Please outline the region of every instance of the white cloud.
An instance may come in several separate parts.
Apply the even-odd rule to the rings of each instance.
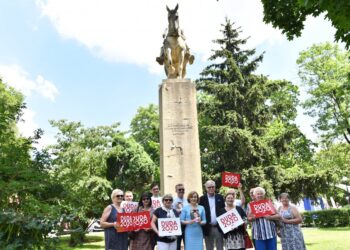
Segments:
[[[45,98],[49,99],[54,102],[56,96],[59,94],[58,90],[55,85],[51,82],[47,80],[42,76],[38,75],[35,80],[30,79],[29,74],[25,71],[18,65],[0,65],[0,76],[4,82],[13,87],[21,92],[26,96],[31,96],[32,93],[35,92],[39,94]]]
[[[42,76],[38,75],[35,80],[31,79],[28,73],[19,66],[17,65],[0,65],[0,76],[5,83],[13,87],[22,93],[26,96],[31,96],[34,92],[47,99],[54,101],[59,92],[56,87],[53,83],[47,80]],[[18,129],[21,134],[26,137],[34,136],[34,131],[40,127],[35,121],[36,112],[29,108],[23,109],[23,114],[20,121],[17,124]],[[53,143],[55,140],[53,136],[51,135],[44,134],[38,143],[37,148],[42,148],[47,145]]]
[[[31,137],[34,135],[34,131],[38,129],[40,127],[39,126],[35,121],[36,112],[30,109],[27,108],[23,110],[23,114],[20,121],[17,124],[18,129],[21,135],[25,137]],[[54,135],[55,134],[50,131],[45,131],[41,138],[38,140],[38,144],[36,144],[32,145],[34,146],[38,149],[42,149],[47,146],[53,144],[57,142],[54,136]]]
[[[20,121],[17,124],[18,129],[21,135],[25,137],[31,137],[34,135],[34,131],[38,129],[40,127],[39,126],[35,121],[36,112],[30,109],[27,108],[23,110],[23,114]],[[56,143],[57,141],[54,136],[54,133],[50,133],[50,131],[45,131],[41,138],[38,141],[38,143],[33,145],[34,146],[38,149],[42,149],[47,146]]]
[[[40,127],[38,125],[34,120],[34,116],[37,114],[35,112],[27,108],[23,110],[23,114],[21,118],[22,120],[17,123],[17,126],[20,132],[23,136],[28,137],[33,136],[33,132]]]
[[[37,86],[36,90],[43,96],[53,101],[55,100],[55,97],[58,93],[58,91],[55,85],[51,82],[47,80],[45,80],[43,76],[39,75],[38,75],[36,79],[36,84],[37,82],[36,88]]]
[[[148,67],[151,72],[159,72],[163,69],[155,63],[155,57],[159,54],[159,50],[162,43],[162,34],[167,25],[167,13],[165,8],[167,4],[171,9],[179,2],[180,25],[184,30],[191,50],[205,59],[209,56],[213,47],[212,40],[219,37],[219,29],[226,16],[243,28],[243,37],[251,36],[249,46],[255,46],[265,41],[274,42],[280,40],[282,36],[279,31],[274,29],[269,25],[265,25],[262,21],[263,12],[261,2],[257,0],[252,1],[210,0],[168,0],[164,1],[160,0],[145,1],[141,0],[120,1],[110,0],[59,0],[38,0],[37,4],[41,9],[43,15],[48,17],[61,36],[67,39],[73,39],[84,45],[96,55],[108,61],[130,63]]]

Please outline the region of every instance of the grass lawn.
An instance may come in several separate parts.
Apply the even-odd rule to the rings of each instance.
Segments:
[[[346,250],[350,249],[350,227],[345,228],[333,228],[321,229],[307,228],[303,229],[304,238],[306,243],[306,248],[309,250]]]
[[[331,228],[327,229],[307,228],[303,229],[304,238],[306,243],[307,250],[350,250],[350,227],[345,228]],[[79,247],[72,248],[68,246],[68,240],[69,238],[65,236],[61,238],[61,242],[60,246],[64,249],[71,249],[69,250],[78,249],[104,249],[104,242],[103,233],[94,233],[88,235],[86,243]],[[278,249],[281,250],[280,242],[278,245]]]

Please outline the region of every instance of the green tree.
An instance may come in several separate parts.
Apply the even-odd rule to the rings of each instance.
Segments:
[[[39,139],[42,134],[41,130],[36,131],[33,137],[27,138],[19,135],[16,123],[21,117],[22,112],[25,107],[23,95],[5,84],[0,80],[0,191],[0,249],[30,249],[44,247],[49,250],[52,241],[47,239],[49,234],[55,227],[56,220],[58,216],[55,211],[54,193],[47,192],[54,186],[46,169],[46,165],[41,161],[43,154],[32,149],[32,145]]]
[[[240,46],[246,43],[246,39],[238,39],[239,31],[233,29],[231,21],[227,20],[222,29],[223,37],[214,41],[220,46],[220,50],[215,50],[209,60],[215,62],[206,67],[201,74],[201,78],[197,82],[197,88],[208,96],[201,98],[198,107],[199,109],[201,141],[202,152],[207,151],[204,157],[207,157],[207,163],[204,169],[207,172],[217,173],[222,171],[228,166],[235,166],[238,168],[248,168],[261,164],[270,154],[269,149],[263,144],[259,138],[263,133],[262,128],[269,121],[270,117],[268,106],[263,103],[267,100],[263,94],[266,90],[267,81],[266,77],[253,75],[252,73],[262,59],[262,54],[249,62],[249,58],[256,52],[253,50],[241,50]]]
[[[271,161],[272,151],[270,147],[261,139],[268,124],[272,117],[267,101],[266,93],[273,82],[269,82],[266,77],[252,74],[264,57],[262,55],[249,59],[255,54],[255,50],[242,50],[241,48],[248,40],[239,38],[240,31],[233,28],[233,24],[227,19],[222,31],[224,37],[213,41],[220,46],[220,49],[213,51],[213,55],[208,59],[215,62],[206,67],[201,74],[201,77],[197,83],[198,89],[208,96],[200,97],[199,110],[202,151],[208,151],[204,155],[203,160],[208,163],[204,166],[205,172],[213,174],[222,172],[225,168],[234,166],[235,170],[246,169],[250,169]]]
[[[242,49],[247,40],[239,38],[239,30],[233,28],[233,24],[227,19],[222,30],[223,37],[214,41],[219,47],[210,58],[213,63],[206,67],[201,74],[201,78],[196,82],[200,91],[198,100],[200,140],[204,178],[212,178],[219,181],[221,171],[241,172],[246,187],[264,186],[271,196],[283,191],[290,191],[293,199],[297,200],[304,195],[314,196],[324,188],[319,184],[324,184],[328,176],[326,172],[315,176],[315,166],[312,161],[313,154],[311,144],[300,131],[294,122],[297,114],[298,96],[299,92],[297,86],[286,80],[268,80],[266,76],[253,74],[264,57],[260,55],[255,57],[255,50]],[[315,183],[311,188],[305,188],[308,181]]]
[[[350,144],[350,57],[350,53],[340,49],[338,45],[333,45],[330,43],[323,43],[314,45],[300,53],[297,62],[299,69],[299,75],[303,83],[307,88],[307,92],[309,95],[303,106],[307,109],[307,114],[318,119],[314,127],[320,133],[325,143],[330,143],[336,139],[343,139]]]
[[[311,16],[315,17],[325,13],[326,18],[330,20],[333,26],[336,30],[335,36],[335,40],[344,42],[349,49],[350,44],[350,24],[349,20],[350,4],[348,0],[339,0],[335,1],[329,0],[286,0],[282,1],[268,0],[262,0],[264,11],[264,23],[271,23],[275,27],[281,29],[283,33],[285,33],[290,40],[301,35],[301,31],[303,30],[306,17]]]
[[[140,145],[135,142],[132,138],[128,139],[118,129],[119,124],[114,124],[111,126],[101,126],[90,128],[86,128],[79,122],[69,122],[65,120],[51,121],[52,126],[56,127],[59,131],[57,135],[57,144],[50,146],[54,157],[53,164],[54,178],[64,186],[64,197],[61,201],[62,208],[69,214],[75,215],[71,223],[73,231],[71,235],[71,244],[75,245],[82,242],[84,238],[85,229],[90,219],[95,218],[100,216],[110,197],[111,190],[117,188],[132,190],[141,190],[146,189],[153,179],[153,175],[155,171],[155,166],[147,154]]]
[[[132,120],[130,126],[132,138],[136,139],[134,140],[144,147],[145,150],[149,155],[155,164],[159,165],[160,155],[159,150],[160,152],[159,135],[159,116],[158,112],[159,110],[157,105],[151,104],[146,107],[139,107],[136,114]]]
[[[342,179],[346,177],[350,179],[350,145],[346,143],[334,143],[322,149],[315,154],[315,163],[320,171],[329,171],[331,181],[327,184],[326,195],[329,197],[334,197],[336,201],[340,201],[343,205],[347,204],[346,198],[349,194],[342,190],[334,186],[334,184],[344,183]]]

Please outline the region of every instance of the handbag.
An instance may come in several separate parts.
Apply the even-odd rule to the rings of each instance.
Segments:
[[[134,231],[130,231],[132,232],[128,232],[128,236],[130,240],[134,240],[136,237],[136,232]]]
[[[253,248],[254,248],[253,242],[252,241],[246,229],[246,227],[244,224],[244,237],[245,247],[246,249]]]

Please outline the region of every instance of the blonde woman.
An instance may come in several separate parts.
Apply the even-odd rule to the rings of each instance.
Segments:
[[[124,232],[117,232],[118,226],[117,221],[116,223],[118,214],[124,212],[121,206],[124,196],[123,191],[119,189],[113,190],[111,195],[112,203],[105,208],[101,217],[100,222],[101,227],[104,228],[105,240],[105,250],[128,250],[128,233]]]

